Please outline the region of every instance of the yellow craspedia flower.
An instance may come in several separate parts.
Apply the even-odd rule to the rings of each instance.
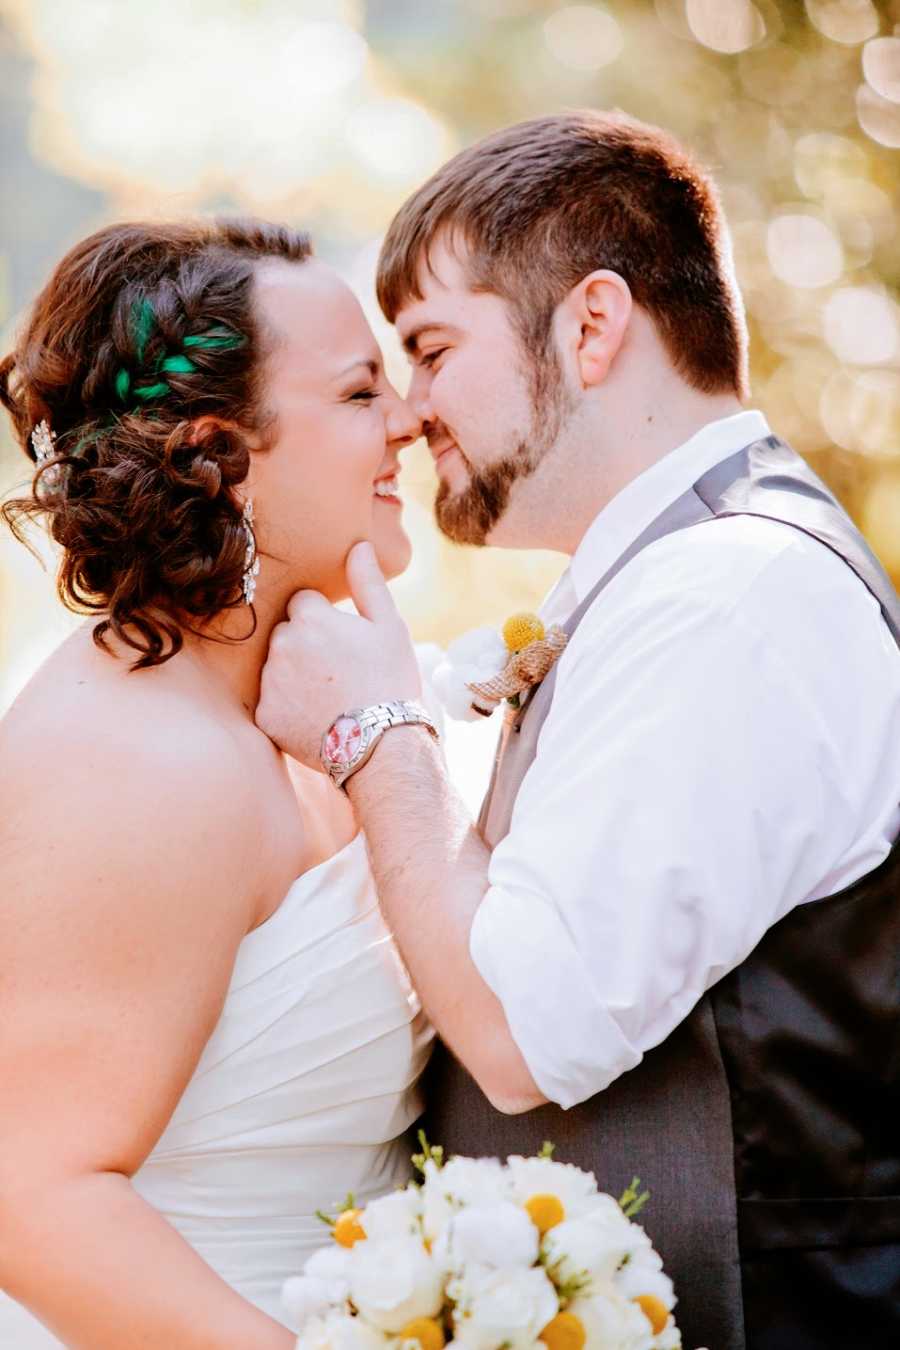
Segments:
[[[341,1212],[334,1225],[333,1236],[336,1242],[343,1247],[350,1248],[358,1241],[366,1239],[367,1235],[361,1221],[363,1212],[358,1209],[352,1208]]]
[[[633,1301],[638,1304],[651,1324],[654,1335],[658,1335],[666,1326],[669,1314],[665,1305],[657,1296],[650,1294],[637,1296]]]
[[[525,1208],[542,1237],[565,1219],[565,1210],[563,1204],[555,1194],[538,1194],[531,1197],[525,1204]]]
[[[538,1338],[551,1350],[583,1350],[587,1338],[584,1326],[578,1316],[567,1311],[558,1314],[544,1327]]]
[[[408,1322],[399,1334],[401,1339],[417,1339],[422,1350],[443,1350],[445,1343],[445,1337],[442,1327],[435,1319],[427,1317],[420,1317]]]
[[[511,616],[503,626],[502,635],[507,648],[512,653],[518,652],[533,642],[541,640],[545,637],[545,628],[541,620],[536,614],[523,612]]]

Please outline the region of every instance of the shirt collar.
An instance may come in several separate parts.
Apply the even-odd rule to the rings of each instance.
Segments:
[[[761,411],[747,410],[707,424],[680,446],[668,453],[625,486],[601,511],[589,527],[550,599],[562,600],[567,581],[578,605],[595,584],[656,517],[694,484],[703,474],[743,447],[772,434]]]

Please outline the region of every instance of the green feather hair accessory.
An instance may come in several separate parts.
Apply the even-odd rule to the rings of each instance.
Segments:
[[[194,373],[200,368],[183,352],[160,356],[153,365],[153,372],[158,378],[151,384],[134,384],[128,368],[121,367],[115,376],[115,391],[120,401],[126,404],[135,399],[142,403],[166,396],[172,392],[170,384],[162,376],[173,373],[181,374]],[[132,335],[135,347],[136,364],[139,368],[144,365],[146,348],[156,324],[156,317],[151,302],[145,298],[135,304],[132,311]],[[182,347],[198,350],[232,350],[245,346],[246,338],[223,325],[217,325],[206,333],[187,336],[182,343]]]

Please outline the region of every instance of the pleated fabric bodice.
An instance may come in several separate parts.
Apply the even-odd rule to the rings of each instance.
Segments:
[[[280,1286],[328,1236],[315,1210],[330,1212],[352,1191],[359,1204],[406,1181],[410,1171],[408,1129],[422,1109],[417,1082],[428,1058],[432,1035],[380,914],[363,837],[361,833],[337,855],[302,875],[270,918],[241,941],[221,1016],[165,1132],[133,1180],[134,1188],[170,1222],[220,1276],[252,1302],[282,1322]],[[0,1296],[0,1348],[39,1350],[59,1344],[18,1306]]]

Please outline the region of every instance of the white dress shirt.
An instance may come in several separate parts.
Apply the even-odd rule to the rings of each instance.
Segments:
[[[550,1101],[567,1108],[601,1091],[671,1033],[709,987],[749,955],[767,929],[795,906],[832,894],[878,866],[900,829],[900,653],[871,594],[841,558],[796,528],[763,519],[736,516],[670,535],[648,546],[617,575],[587,612],[560,660],[552,705],[514,807],[509,835],[492,852],[487,893],[475,917],[470,938],[473,961],[504,1007],[512,1033],[539,1088]],[[644,528],[714,465],[769,431],[761,413],[745,412],[710,424],[625,487],[598,515],[542,611],[546,620],[563,621]]]

